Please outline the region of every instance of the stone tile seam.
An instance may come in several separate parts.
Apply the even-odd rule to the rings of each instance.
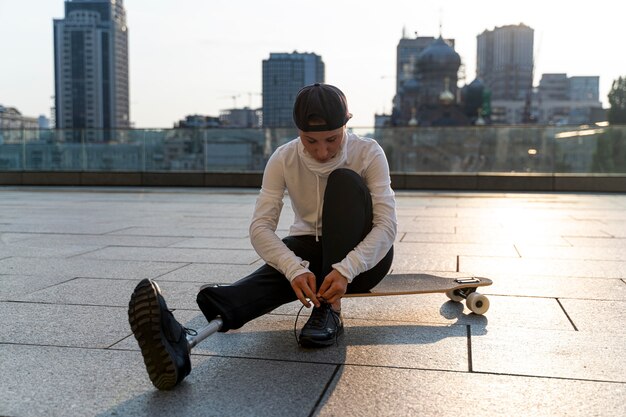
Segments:
[[[558,299],[567,300],[587,301],[594,302],[626,302],[626,299],[596,298],[583,298],[567,296],[557,296],[559,297],[551,296],[525,295],[505,294],[500,294],[492,292],[484,291],[480,291],[481,294],[491,296],[489,297],[510,298],[516,298],[541,299],[548,300],[558,298]],[[607,281],[611,279],[605,278],[599,278]]]
[[[473,361],[472,350],[471,327],[470,325],[466,325],[467,339],[467,347],[468,367],[468,371],[469,373],[473,373]]]
[[[93,249],[85,251],[81,253],[73,254],[75,255],[71,255],[64,257],[60,257],[63,259],[68,259],[77,258],[81,256],[88,255],[88,254],[96,252],[103,249],[105,249],[109,246],[99,246],[101,247],[96,247]]]
[[[483,271],[480,276],[488,277],[496,281],[498,276],[506,276],[506,279],[514,279],[512,278],[521,279],[529,278],[536,279],[567,279],[569,278],[576,279],[611,280],[616,280],[623,279],[620,277],[594,276],[586,275],[585,276],[579,275],[556,275],[552,274],[548,275],[542,275],[530,273],[515,273],[509,274],[508,272],[500,270],[494,270],[490,271]],[[468,271],[458,271],[461,273],[479,275],[475,273]],[[455,272],[453,271],[430,271],[426,270],[425,273],[434,272]],[[621,261],[621,263],[626,265],[626,262]],[[408,271],[403,273],[409,273]]]
[[[334,371],[321,391],[319,396],[316,402],[312,408],[310,414],[309,412],[308,417],[313,417],[318,410],[322,401],[332,384],[343,365],[339,364],[335,367]]]
[[[136,278],[103,277],[86,276],[78,275],[71,278],[68,278],[67,281],[61,282],[57,284],[54,284],[49,287],[44,288],[48,288],[63,284],[68,281],[81,279],[88,280],[97,280],[128,281],[137,282],[140,280]],[[6,276],[7,277],[49,277],[45,274],[8,274],[0,273],[0,277]],[[187,283],[191,283],[206,284],[208,281],[197,281],[189,280],[191,281],[168,280],[160,280],[160,282],[169,282],[182,284]],[[188,265],[184,265],[173,270],[158,276],[160,277],[168,274],[191,264],[190,262]],[[63,276],[52,276],[55,278],[63,278]],[[238,263],[237,266],[241,266]]]
[[[141,263],[170,264],[176,265],[183,264],[213,265],[232,265],[236,266],[251,265],[256,262],[261,258],[255,258],[255,261],[251,263],[240,263],[218,262],[208,262],[186,261],[155,260],[130,259],[102,258],[95,258],[85,257],[83,258],[73,258],[80,260],[111,262]],[[24,257],[12,257],[18,259],[53,259],[51,258]],[[236,249],[232,251],[241,251]]]
[[[192,262],[188,262],[183,265],[183,264],[167,272],[165,272],[153,278],[155,279],[155,280],[166,275],[173,273],[191,265],[195,263]],[[161,282],[165,282],[167,280],[161,280]]]
[[[622,385],[626,385],[626,381],[618,381],[578,378],[538,375],[506,373],[475,371],[463,371],[444,369],[416,367],[408,367],[370,364],[326,362],[299,360],[241,356],[235,355],[224,355],[204,353],[191,353],[191,355],[197,357],[213,357],[227,359],[237,359],[259,361],[296,363],[304,363],[316,365],[337,366],[336,371],[341,367],[362,367],[384,369],[393,369],[413,371],[446,372],[445,373],[494,375],[503,376],[546,379],[556,380],[607,383]],[[139,352],[139,349],[100,347],[76,346],[70,346],[43,344],[0,342],[0,346],[23,346],[62,349],[111,352],[109,353],[126,352]],[[129,334],[125,339],[132,335]]]
[[[40,291],[42,291],[59,286],[63,284],[66,284],[76,280],[80,278],[75,276],[76,277],[69,278],[66,280],[37,289],[31,292],[27,292],[21,296],[27,296],[35,294]],[[19,300],[14,300],[17,301],[21,301]]]
[[[555,299],[565,315],[572,326],[577,333],[579,331],[573,320],[570,316],[565,308],[561,302],[562,301],[558,298]]]
[[[569,235],[564,235],[560,237],[570,243],[568,239],[583,239],[603,241],[609,241],[619,243],[624,243],[620,241],[626,242],[626,237],[618,236],[611,235],[610,237],[604,236],[591,236]],[[581,245],[577,245],[571,244],[572,247],[584,248],[590,246]]]
[[[300,360],[256,357],[251,357],[232,355],[222,355],[203,353],[192,353],[192,356],[212,357],[228,359],[237,359],[263,361],[283,362],[294,363],[305,363],[317,365],[332,365],[344,367],[388,369],[392,369],[412,371],[423,371],[462,374],[474,374],[519,377],[558,380],[617,384],[626,386],[626,381],[617,381],[593,379],[552,376],[540,375],[505,373],[478,371],[475,370],[471,372],[437,368],[410,367],[400,366],[351,363],[324,362]],[[136,351],[129,349],[116,349],[110,351]],[[88,348],[94,350],[108,350],[100,348]]]
[[[171,238],[176,239],[175,241],[165,246],[159,246],[159,248],[172,248],[172,245],[175,245],[188,240],[191,239],[198,239],[196,238],[185,238],[177,237],[173,237]],[[231,238],[234,239],[238,239],[236,238]],[[122,245],[117,245],[120,246],[124,246]]]
[[[99,247],[94,250],[87,252],[87,253],[100,250],[112,248],[131,249],[147,249],[149,250],[166,249],[190,252],[197,252],[210,250],[231,251],[247,251],[251,252],[254,250],[252,247],[246,248],[230,248],[202,247],[175,247],[149,246],[131,245],[133,246],[125,245],[108,245]],[[221,239],[235,239],[242,240],[242,238],[218,238]],[[123,258],[118,260],[124,260]],[[79,256],[77,255],[71,255],[74,256]]]
[[[582,378],[562,377],[554,376],[538,375],[522,374],[508,373],[488,372],[478,371],[474,371],[473,374],[487,375],[500,376],[517,377],[526,378],[543,379],[565,381],[589,382],[596,383],[606,383],[626,386],[626,381],[616,381],[608,380],[590,379]],[[457,371],[449,371],[452,372],[459,372]]]
[[[445,328],[468,326],[480,328],[486,328],[485,324],[451,323],[446,323],[427,321],[415,321],[396,319],[383,320],[379,319],[373,320],[365,317],[349,316],[344,317],[348,321],[401,323],[417,327],[422,326]],[[56,306],[79,307],[105,308],[118,309],[126,309],[128,305],[93,304],[66,302],[50,302],[34,300],[24,300],[4,299],[0,298],[0,303],[24,304]],[[579,331],[558,299],[550,297],[545,297],[545,299],[552,299],[556,300],[577,333]],[[297,313],[267,313],[268,316],[288,317],[295,318]],[[624,302],[624,300],[590,300],[570,298],[561,298],[565,300],[610,302]],[[171,308],[171,311],[192,312],[200,313],[200,310],[196,308]],[[562,329],[542,328],[538,328],[535,330],[552,331],[566,331]],[[495,326],[490,326],[496,328],[500,327],[511,328],[510,326]],[[519,329],[527,329],[527,327],[516,327]],[[584,333],[596,333],[591,331],[581,332]],[[73,278],[64,283],[78,279]],[[52,287],[63,284],[63,283],[50,286]],[[170,281],[178,283],[180,281]],[[43,290],[43,289],[35,291],[36,292]],[[31,295],[32,293],[25,295]]]
[[[124,349],[115,349],[114,346],[121,343],[129,338],[134,336],[134,335],[131,330],[131,333],[128,334],[115,342],[103,349],[108,350],[126,350]]]
[[[119,234],[119,232],[123,232],[121,231],[132,229],[136,227],[137,226],[127,226],[129,227],[125,227],[98,234],[96,234],[94,235],[101,236],[110,236],[115,234]]]
[[[185,263],[178,261],[172,261],[150,260],[139,260],[135,259],[131,260],[127,259],[111,259],[91,258],[87,257],[79,260],[99,261],[107,262],[112,261],[116,262],[137,263],[157,263],[176,264]],[[56,256],[41,257],[29,256],[9,256],[9,257],[0,259],[0,261],[8,259],[25,260],[48,260],[63,261],[68,259],[66,258],[60,258]],[[212,264],[205,262],[194,262],[192,263],[205,264]],[[21,275],[43,275],[41,274],[18,274]],[[233,264],[225,263],[228,265],[244,265],[242,264]],[[211,262],[218,265],[223,263]]]
[[[612,263],[625,264],[626,266],[626,259],[621,260],[619,259],[609,259],[577,257],[572,256],[570,257],[561,257],[539,256],[522,256],[521,253],[519,257],[503,256],[481,255],[474,255],[476,254],[468,255],[462,254],[457,256],[464,258],[483,259],[487,258],[491,259],[495,258],[504,260],[533,262],[540,261],[546,262],[557,261],[569,261],[592,262]]]
[[[0,303],[26,304],[45,305],[55,306],[88,307],[108,308],[121,309],[128,309],[127,305],[123,306],[117,305],[106,305],[92,304],[70,303],[65,302],[63,303],[59,303],[40,301],[18,300],[0,300]],[[172,309],[172,311],[176,311],[176,309]],[[194,309],[190,311],[195,311]]]
[[[412,367],[388,365],[382,365],[355,363],[337,362],[328,362],[305,360],[285,359],[230,355],[224,355],[198,352],[200,353],[192,353],[191,356],[202,357],[211,357],[229,359],[237,359],[261,361],[296,363],[296,364],[303,363],[318,365],[352,367],[363,367],[385,369],[413,370],[418,371],[427,371],[468,374],[468,371],[462,371],[438,368],[432,368]],[[130,352],[139,351],[139,349],[114,349],[92,348],[87,348],[92,350],[115,351],[125,351]]]
[[[117,233],[113,235],[109,235],[107,236],[116,237],[118,236],[122,237],[126,237],[149,238],[177,238],[182,240],[195,238],[199,238],[208,237],[206,236],[191,236],[183,235],[185,236],[177,235],[160,235],[138,234],[127,234]]]
[[[386,319],[377,318],[375,319],[356,317],[352,317],[349,315],[345,315],[344,319],[349,322],[350,321],[376,322],[377,323],[383,322],[386,323],[404,323],[416,325],[424,325],[438,327],[447,328],[455,326],[461,327],[466,326],[472,324],[462,323],[457,323],[443,324],[440,322],[431,322],[425,321],[419,322],[406,320]],[[270,312],[265,315],[271,316],[290,317],[294,318],[298,315],[295,313],[278,313]],[[197,310],[181,309],[177,309],[183,311],[195,311]],[[477,324],[476,326],[481,327]]]
[[[105,308],[122,309],[127,309],[126,305],[80,304],[82,303],[57,303],[40,301],[18,300],[0,300],[0,302],[20,304],[28,304],[47,305],[60,306],[83,307]],[[445,329],[455,327],[469,326],[479,328],[485,328],[486,325],[477,324],[457,323],[443,324],[439,322],[421,322],[402,320],[382,320],[383,322],[396,323],[403,323],[408,325],[412,325],[416,327],[435,327]],[[358,321],[365,322],[372,321],[381,322],[380,319],[375,320],[357,317],[346,317],[346,321]],[[275,316],[296,318],[296,314],[284,313],[268,313],[269,316]],[[172,311],[191,312],[199,313],[200,309],[178,308],[173,308]],[[577,333],[579,331],[570,319],[570,322]],[[551,331],[556,329],[539,329],[537,330]],[[594,332],[582,332],[586,334]],[[508,326],[501,326],[507,328],[511,328]],[[560,329],[557,331],[568,331]],[[525,327],[520,327],[520,329],[525,329]]]

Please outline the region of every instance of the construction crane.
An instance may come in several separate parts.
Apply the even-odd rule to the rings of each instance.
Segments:
[[[254,95],[258,96],[262,96],[262,93],[258,92],[246,92],[244,93],[248,95],[248,107],[251,108],[252,108],[252,96]]]
[[[222,99],[229,98],[233,100],[233,108],[237,108],[237,98],[238,98],[242,95],[240,94],[232,94],[234,95],[221,96],[218,98]]]
[[[235,94],[224,96],[219,97],[220,99],[229,98],[233,100],[233,109],[238,107],[237,106],[237,99],[241,97],[241,96],[245,94],[248,95],[248,107],[251,108],[252,106],[252,96],[255,95],[262,96],[262,93],[257,92],[245,91],[247,92],[243,92]]]

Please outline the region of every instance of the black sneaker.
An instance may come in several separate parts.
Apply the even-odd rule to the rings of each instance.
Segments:
[[[299,341],[300,345],[304,347],[323,347],[332,345],[343,332],[343,322],[340,314],[334,311],[328,303],[322,303],[319,308],[314,307],[309,319],[300,332]]]
[[[185,328],[175,319],[172,313],[168,308],[157,283],[149,279],[144,279],[136,287],[130,299],[128,313],[131,329],[140,347],[149,377],[155,387],[161,390],[167,390],[172,388],[183,380],[191,372],[190,349],[185,335],[194,331]]]

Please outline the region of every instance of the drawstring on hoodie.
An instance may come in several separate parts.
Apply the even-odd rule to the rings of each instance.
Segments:
[[[316,242],[319,242],[318,231],[318,224],[319,214],[320,204],[319,175],[315,174],[316,178],[316,192],[317,196],[316,203],[316,213],[315,236]]]
[[[318,229],[320,225],[320,211],[322,210],[321,203],[322,196],[320,194],[320,177],[324,179],[330,175],[332,171],[345,165],[347,161],[347,142],[350,135],[344,130],[341,147],[336,155],[328,161],[324,162],[319,162],[307,152],[302,142],[297,143],[297,151],[301,161],[305,165],[308,170],[316,176],[316,205],[315,234],[316,242],[319,242],[319,233]]]

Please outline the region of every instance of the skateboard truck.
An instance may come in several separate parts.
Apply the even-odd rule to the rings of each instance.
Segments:
[[[489,309],[490,303],[487,297],[481,294],[477,293],[475,287],[469,287],[452,290],[445,293],[451,301],[459,302],[465,298],[467,307],[474,313],[481,315],[485,313]]]

